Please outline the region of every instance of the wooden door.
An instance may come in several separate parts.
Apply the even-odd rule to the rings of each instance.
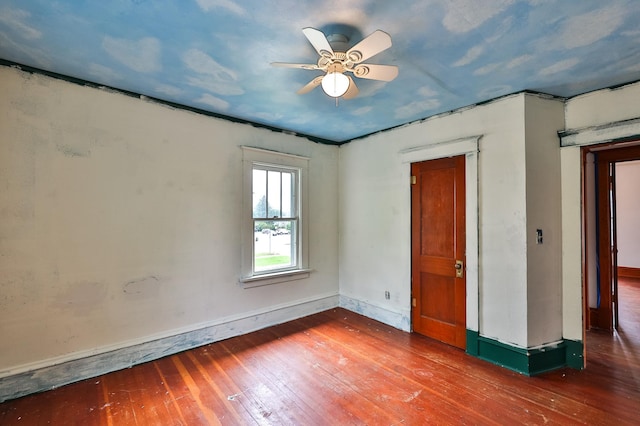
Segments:
[[[597,208],[598,238],[597,256],[600,260],[599,265],[599,280],[597,288],[597,307],[590,309],[590,325],[595,328],[599,328],[609,330],[613,330],[613,288],[612,283],[614,276],[613,263],[612,259],[616,256],[612,249],[613,243],[611,221],[613,217],[611,207],[613,186],[613,182],[611,173],[615,166],[605,156],[597,155],[597,194],[598,204]]]
[[[457,347],[466,349],[466,307],[465,258],[465,156],[458,156],[411,164],[412,175],[415,179],[412,188],[412,323],[414,331]]]
[[[618,253],[617,244],[617,224],[616,201],[616,168],[615,163],[610,163],[610,187],[609,198],[611,235],[610,248],[609,253],[611,265],[611,276],[610,283],[612,290],[613,329],[618,329],[619,317],[618,304],[618,261],[617,257]]]

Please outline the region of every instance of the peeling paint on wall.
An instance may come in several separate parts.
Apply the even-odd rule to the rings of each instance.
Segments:
[[[393,311],[362,300],[357,299],[344,295],[340,295],[340,301],[339,306],[341,307],[392,326],[405,331],[410,331],[411,327],[410,310],[401,312]]]
[[[172,110],[123,96],[0,66],[0,262],[0,376],[54,364],[72,358],[155,339],[177,329],[189,330],[254,311],[266,312],[284,304],[337,291],[337,148],[183,111]],[[270,149],[286,148],[296,154],[313,157],[315,167],[310,168],[313,196],[310,208],[319,212],[318,222],[311,224],[312,251],[334,255],[317,257],[311,278],[292,285],[246,291],[235,285],[240,265],[241,153],[239,145],[255,139],[257,145]],[[28,113],[12,107],[13,102],[23,102]]]
[[[151,275],[146,277],[132,280],[127,282],[123,285],[123,292],[128,295],[133,296],[146,296],[150,293],[157,293],[160,282],[159,278],[153,275]]]
[[[36,370],[21,372],[0,378],[0,403],[6,400],[20,397],[32,393],[51,389],[66,384],[85,379],[153,360],[185,350],[246,333],[336,307],[338,303],[337,295],[320,297],[312,300],[299,301],[272,311],[262,313],[254,312],[244,316],[224,319],[219,322],[202,326],[197,329],[183,331],[173,335],[159,336],[147,342],[132,343],[100,353],[90,352],[76,358],[62,359]],[[67,340],[71,340],[76,337],[71,335]]]
[[[70,146],[71,145],[57,145],[56,150],[60,152],[67,157],[91,157],[91,152],[89,149]]]

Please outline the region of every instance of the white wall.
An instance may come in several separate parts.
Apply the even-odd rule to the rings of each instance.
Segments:
[[[560,158],[558,131],[564,127],[563,107],[564,101],[556,99],[548,99],[538,96],[529,95],[525,97],[526,159],[527,224],[526,229],[527,251],[527,284],[528,348],[562,339],[562,292],[561,213]],[[537,229],[542,231],[542,245],[537,242]]]
[[[308,301],[340,294],[407,321],[410,314],[410,205],[409,164],[402,161],[402,151],[480,135],[475,185],[467,179],[467,191],[477,190],[478,254],[475,285],[468,289],[467,326],[483,335],[522,347],[556,338],[558,321],[554,282],[557,265],[550,257],[558,240],[557,218],[545,212],[535,190],[539,185],[552,192],[556,172],[544,177],[544,169],[537,169],[547,157],[556,162],[549,144],[558,116],[555,102],[522,93],[349,143],[338,149],[291,136],[199,115],[7,68],[0,68],[0,336],[0,377],[26,368],[111,349]],[[246,290],[237,285],[240,266],[241,144],[310,156],[310,265],[315,271],[309,279]],[[582,340],[581,185],[580,147],[561,148],[562,325],[564,338]],[[565,106],[565,128],[574,129],[640,117],[640,83],[570,99]],[[543,226],[545,247],[531,248],[532,231]],[[526,123],[540,123],[540,128],[529,128]],[[550,302],[547,310],[533,310]]]
[[[637,99],[640,94],[640,83],[635,83],[612,89],[605,89],[592,92],[569,99],[565,105],[565,129],[579,129],[588,127],[604,125],[625,120],[628,120],[640,117],[640,104]]]
[[[579,341],[583,341],[583,334],[584,328],[582,320],[583,309],[582,268],[582,232],[581,209],[582,203],[581,156],[579,147],[561,148],[561,180],[562,202],[562,286],[563,338]]]
[[[153,339],[328,296],[338,297],[337,189],[338,149],[295,137],[166,107],[129,97],[0,67],[0,271],[0,377],[29,368]],[[242,161],[240,145],[256,146],[310,157],[310,266],[315,270],[309,279],[243,290],[237,283],[240,271],[240,224]]]
[[[640,268],[640,196],[639,192],[640,184],[640,161],[624,162],[616,163],[616,190],[618,265],[622,267]]]
[[[583,340],[582,305],[582,234],[581,205],[582,201],[581,160],[580,146],[566,146],[561,149],[562,219],[562,232],[563,316],[563,334],[566,339]],[[568,100],[565,104],[565,129],[589,131],[589,127],[602,126],[640,117],[640,82],[613,89],[607,89],[586,94]],[[605,139],[610,133],[598,129],[588,133],[587,143],[597,143],[597,135],[601,133]],[[614,132],[617,137],[633,137],[633,134],[621,134],[628,129],[635,131],[636,126],[630,126]]]
[[[523,347],[528,347],[527,324],[527,213],[525,165],[525,98],[530,95],[518,94],[483,105],[440,116],[343,145],[340,150],[340,294],[406,316],[410,314],[410,206],[409,165],[401,161],[399,153],[410,148],[481,135],[478,157],[479,257],[479,287],[468,291],[467,300],[479,305],[467,307],[467,326],[485,336]],[[541,322],[554,326],[558,322],[559,312],[554,317]],[[390,290],[391,300],[384,300],[384,290]],[[555,127],[547,130],[545,138],[557,131]],[[559,330],[553,330],[553,336],[560,335]]]

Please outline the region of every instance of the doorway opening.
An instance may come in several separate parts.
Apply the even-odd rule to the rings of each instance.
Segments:
[[[640,310],[637,305],[640,298],[640,239],[633,236],[640,227],[640,215],[638,208],[640,201],[637,192],[640,185],[640,140],[627,142],[596,145],[583,148],[583,228],[584,272],[583,276],[585,361],[588,354],[601,354],[605,357],[618,352],[623,354],[632,347],[634,352],[640,351]]]

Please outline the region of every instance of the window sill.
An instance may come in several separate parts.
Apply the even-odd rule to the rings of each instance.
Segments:
[[[312,270],[310,269],[298,269],[296,270],[284,271],[267,274],[263,274],[240,278],[239,283],[245,288],[249,288],[262,286],[297,280],[308,278]]]

